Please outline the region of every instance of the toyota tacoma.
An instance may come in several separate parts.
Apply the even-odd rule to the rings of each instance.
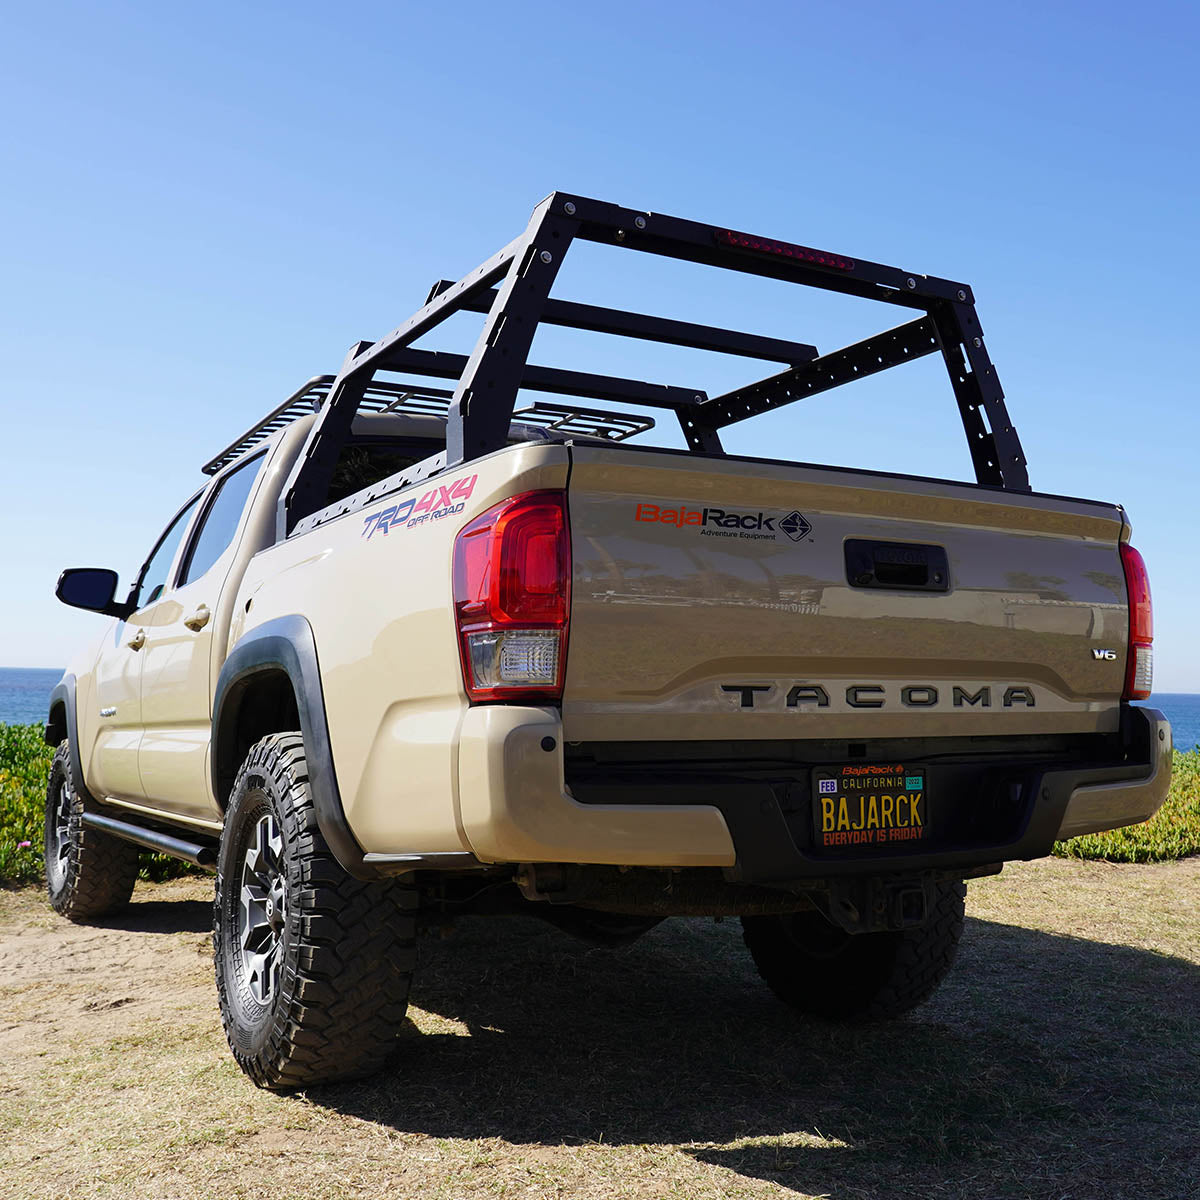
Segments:
[[[56,747],[46,799],[46,875],[53,908],[71,920],[98,918],[128,902],[143,849],[169,854],[215,870],[214,961],[221,1013],[233,1056],[256,1084],[283,1089],[365,1074],[384,1064],[403,1021],[421,923],[444,924],[460,913],[534,913],[596,943],[623,944],[670,916],[738,916],[757,971],[785,1003],[839,1022],[896,1017],[928,998],[951,966],[963,926],[965,881],[1050,853],[1055,840],[1141,821],[1157,811],[1170,782],[1171,729],[1150,707],[1152,637],[1149,581],[1119,505],[1034,492],[967,285],[724,228],[555,192],[515,240],[457,282],[437,281],[416,313],[379,341],[355,343],[335,375],[314,377],[203,467],[208,479],[172,517],[123,595],[114,571],[81,567],[61,574],[58,599],[111,618],[52,693],[45,736]],[[729,426],[931,354],[942,359],[971,454],[973,482],[727,453],[720,436]],[[839,349],[552,297],[561,262],[577,240],[675,259],[909,309],[907,322]],[[705,389],[530,363],[534,333],[546,325],[766,362],[746,384],[711,396]],[[455,313],[481,326],[469,355],[415,345]],[[647,409],[678,420],[680,449],[635,441],[655,424]]]

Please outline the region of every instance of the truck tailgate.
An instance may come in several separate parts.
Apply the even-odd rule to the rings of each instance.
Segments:
[[[563,702],[564,734],[568,741],[982,736],[1109,731],[1117,729],[1128,636],[1126,590],[1119,549],[1125,515],[1115,506],[959,484],[818,467],[705,458],[648,449],[573,446],[569,490],[573,562],[569,650]]]

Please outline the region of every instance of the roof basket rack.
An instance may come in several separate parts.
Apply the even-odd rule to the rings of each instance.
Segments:
[[[319,375],[311,378],[268,415],[240,436],[201,468],[206,475],[214,475],[249,450],[299,418],[319,412],[335,379],[334,375]],[[452,393],[443,389],[383,382],[371,382],[361,406],[362,411],[375,412],[395,411],[422,412],[432,415],[445,416]]]
[[[654,428],[654,419],[645,416],[595,410],[576,406],[536,403],[513,413],[514,419],[523,418],[522,423],[574,435],[601,438],[608,441],[621,441]],[[299,418],[319,412],[335,379],[331,374],[313,377],[258,423],[239,437],[201,468],[206,475],[214,475],[249,450]],[[453,395],[451,391],[422,385],[373,381],[367,388],[359,409],[361,413],[426,415],[446,418]]]
[[[648,417],[545,403],[536,403],[527,407],[515,410],[513,415],[514,421],[523,417],[522,423],[573,435],[601,438],[610,441],[621,441],[654,428],[655,421]]]

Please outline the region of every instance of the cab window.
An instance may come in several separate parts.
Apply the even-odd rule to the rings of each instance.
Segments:
[[[169,569],[200,498],[198,493],[177,516],[157,543],[141,574],[134,602],[139,608],[156,601],[164,590]]]
[[[199,578],[213,566],[232,542],[254,483],[266,456],[258,455],[229,473],[219,482],[193,541],[179,579],[180,586]]]
[[[392,475],[404,470],[445,449],[445,442],[421,438],[393,438],[384,439],[359,439],[349,442],[343,447],[336,463],[325,503],[333,504]]]

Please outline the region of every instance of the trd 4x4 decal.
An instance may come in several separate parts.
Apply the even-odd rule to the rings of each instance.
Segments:
[[[365,517],[362,536],[369,539],[379,531],[386,535],[397,528],[412,528],[462,512],[477,480],[477,475],[459,478],[431,489],[419,497],[410,498]]]

